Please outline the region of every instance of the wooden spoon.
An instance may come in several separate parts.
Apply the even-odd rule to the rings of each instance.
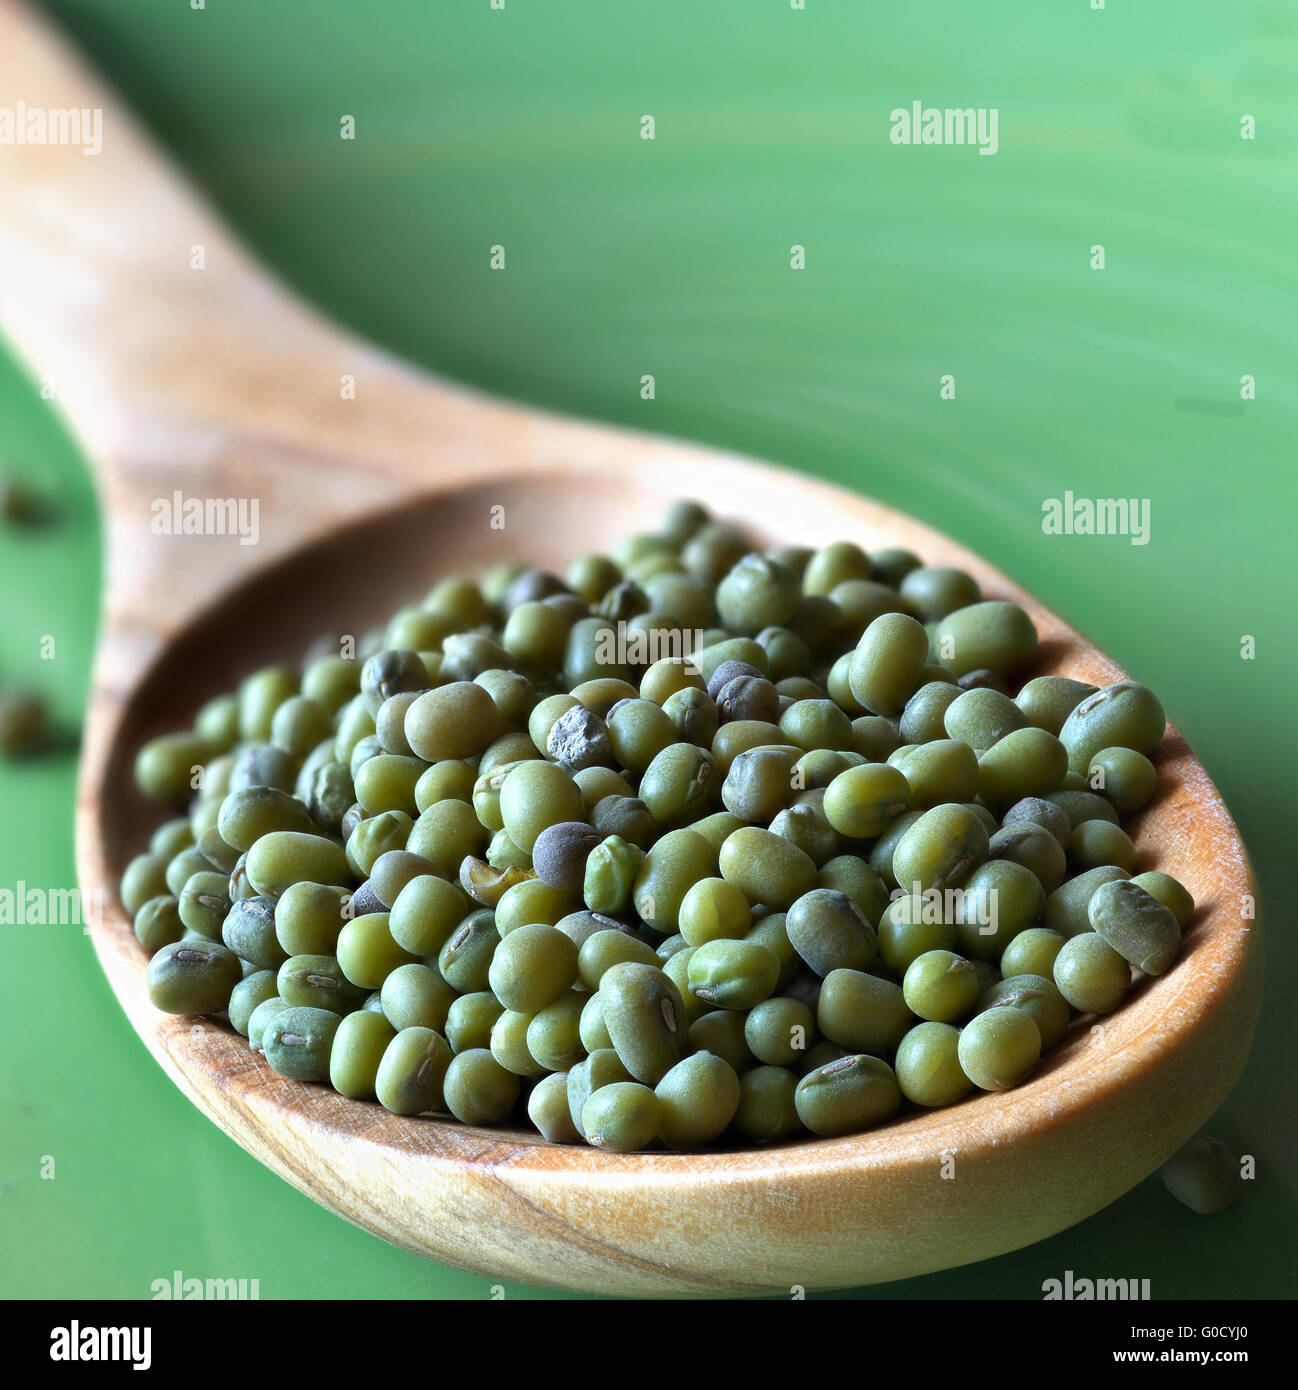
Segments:
[[[889,1281],[991,1256],[1046,1237],[1102,1208],[1149,1174],[1215,1110],[1240,1072],[1255,1023],[1261,963],[1250,870],[1236,830],[1210,779],[1174,730],[1162,745],[1160,797],[1136,823],[1141,860],[1183,879],[1201,904],[1181,956],[1165,977],[1143,980],[1115,1015],[1079,1020],[1027,1084],[846,1138],[699,1155],[619,1155],[545,1144],[536,1136],[402,1117],[276,1076],[228,1026],[157,1014],[144,993],[145,956],[114,893],[121,871],[159,817],[133,790],[131,762],[143,738],[189,723],[199,703],[262,661],[296,655],[321,630],[358,633],[397,604],[422,594],[439,574],[518,555],[548,567],[653,522],[666,499],[684,492],[751,528],[758,539],[898,545],[974,573],[986,592],[1022,603],[1044,640],[1040,668],[1103,684],[1124,676],[1111,660],[990,566],[940,534],[864,498],[788,473],[673,441],[554,417],[479,396],[394,361],[323,320],[256,268],[79,62],[25,8],[0,0],[0,90],[23,94],[29,108],[102,107],[103,153],[67,146],[0,147],[0,322],[61,400],[100,481],[109,561],[102,629],[86,729],[76,823],[82,894],[105,905],[91,936],[114,991],[153,1055],[196,1104],[256,1157],[329,1209],[405,1248],[500,1279],[636,1295],[755,1293]],[[258,500],[260,539],[153,534],[154,503],[184,497]]]

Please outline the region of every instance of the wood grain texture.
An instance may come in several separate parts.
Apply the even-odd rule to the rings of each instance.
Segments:
[[[103,626],[87,720],[77,814],[78,867],[83,893],[105,904],[91,937],[111,984],[136,1030],[170,1076],[205,1113],[272,1169],[344,1218],[411,1250],[497,1278],[628,1295],[716,1295],[849,1285],[896,1279],[987,1257],[1038,1240],[1100,1209],[1150,1173],[1213,1112],[1237,1077],[1250,1043],[1260,990],[1261,935],[1243,907],[1256,891],[1240,839],[1210,779],[1173,730],[1158,757],[1162,792],[1134,826],[1140,863],[1182,878],[1200,905],[1177,964],[1104,1020],[1079,1020],[1026,1085],[851,1137],[704,1155],[616,1155],[547,1145],[536,1136],[399,1116],[276,1076],[228,1027],[156,1014],[144,993],[144,956],[114,895],[119,874],[159,816],[134,793],[129,768],[144,737],[188,722],[200,703],[267,658],[298,654],[319,631],[358,632],[449,570],[478,568],[508,555],[551,566],[648,523],[670,496],[694,495],[766,541],[853,539],[868,548],[894,544],[974,573],[987,594],[1022,602],[1043,638],[1039,668],[1104,684],[1124,674],[1090,643],[984,562],[945,537],[864,497],[710,450],[520,410],[425,376],[344,335],[264,278],[88,75],[22,7],[0,2],[0,81],[34,105],[103,105],[106,146],[96,159],[65,148],[6,150],[0,162],[0,321],[37,368],[77,384],[62,399],[100,479],[109,563]],[[190,495],[259,499],[261,542],[242,548],[230,537],[156,537],[149,530],[149,503],[177,488]],[[186,268],[189,246],[214,247],[202,280]],[[338,396],[343,372],[357,376],[356,400]],[[489,526],[493,506],[504,506],[505,529]]]

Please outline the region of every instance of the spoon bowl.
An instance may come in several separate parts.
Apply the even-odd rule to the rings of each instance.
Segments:
[[[1115,1015],[1077,1021],[1026,1085],[931,1113],[914,1111],[868,1134],[706,1154],[615,1154],[549,1145],[532,1132],[478,1129],[435,1118],[409,1119],[277,1076],[229,1027],[156,1013],[144,989],[145,956],[120,909],[110,908],[93,937],[115,991],[150,1050],[198,1105],[263,1162],[336,1212],[402,1246],[500,1278],[640,1295],[753,1293],[890,1280],[997,1254],[1051,1234],[1107,1204],[1153,1170],[1210,1115],[1235,1079],[1246,1051],[1256,1004],[1256,953],[1240,907],[1252,884],[1237,834],[1203,770],[1173,731],[1158,754],[1161,794],[1135,823],[1141,868],[1159,867],[1188,883],[1200,904],[1180,960],[1164,978],[1143,980]],[[175,639],[121,705],[99,781],[88,788],[81,837],[83,884],[106,895],[159,816],[133,789],[130,762],[144,737],[188,723],[204,697],[233,683],[230,654],[249,667],[302,651],[326,614],[340,630],[359,632],[401,603],[419,597],[442,572],[479,571],[506,552],[550,568],[655,516],[684,483],[764,544],[786,534],[813,544],[847,536],[868,548],[896,543],[975,574],[986,594],[1023,603],[1039,628],[1043,659],[1033,674],[1059,671],[1100,685],[1124,678],[1119,667],[980,559],[912,520],[862,498],[781,471],[730,459],[671,463],[672,445],[661,441],[654,466],[612,472],[601,463],[511,475],[441,492],[348,526],[292,554],[212,605]],[[486,519],[494,506],[522,519],[516,531],[491,531]]]

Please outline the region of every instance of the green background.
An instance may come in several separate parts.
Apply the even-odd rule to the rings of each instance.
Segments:
[[[1192,1216],[1151,1180],[1090,1220],[1024,1252],[866,1292],[866,1297],[1039,1297],[1043,1279],[1064,1274],[1150,1277],[1155,1297],[1293,1297],[1297,1104],[1292,1069],[1295,725],[1292,621],[1298,306],[1298,5],[1073,1],[865,5],[849,0],[669,0],[633,7],[592,0],[342,3],[59,0],[51,6],[269,265],[356,330],[451,375],[533,402],[729,446],[834,479],[916,514],[991,558],[1156,689],[1226,796],[1254,859],[1269,927],[1268,988],[1256,1055],[1211,1129],[1259,1165],[1242,1204],[1216,1219]],[[273,1176],[199,1115],[154,1065],[120,1013],[79,928],[3,926],[0,974],[0,1295],[145,1297],[160,1276],[259,1278],[262,1297],[489,1297],[490,1280],[430,1265],[343,1223]],[[59,495],[59,523],[32,533],[0,532],[0,682],[37,685],[74,729],[88,680],[100,578],[92,484],[48,406],[9,360],[0,361],[0,463]],[[74,750],[0,769],[0,887],[73,885]],[[999,153],[890,145],[889,110],[912,103],[999,108]],[[1151,499],[1152,542],[1042,535],[1041,504],[1063,492]],[[507,246],[508,272],[487,269],[494,242]],[[956,400],[938,399],[941,374],[955,374]],[[341,115],[356,116],[357,140],[339,140]],[[641,374],[656,375],[657,399],[640,400]],[[806,270],[789,269],[793,244],[806,246]],[[1256,140],[1240,139],[1241,115],[1256,117]],[[1240,400],[1242,375],[1256,377],[1256,400]],[[639,138],[643,114],[655,116],[656,140]]]

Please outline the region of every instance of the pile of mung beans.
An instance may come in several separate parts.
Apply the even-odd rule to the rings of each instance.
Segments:
[[[120,895],[147,952],[150,999],[168,1013],[225,1017],[274,1071],[409,1115],[450,1115],[469,1125],[532,1124],[547,1140],[630,1152],[658,1144],[678,1150],[860,1132],[910,1106],[937,1107],[1023,1082],[1079,1015],[1116,1010],[1140,973],[1167,971],[1195,907],[1187,889],[1163,872],[1141,872],[1121,820],[1151,800],[1165,712],[1148,688],[1128,680],[1101,689],[1060,675],[1031,678],[1038,633],[1019,605],[985,597],[969,573],[850,543],[756,550],[742,532],[689,501],[673,503],[657,530],[630,536],[613,555],[581,555],[562,575],[506,563],[477,580],[453,576],[356,643],[320,641],[301,664],[262,668],[200,710],[190,731],[155,738],[137,754],[139,790],[180,810],[125,869]]]

